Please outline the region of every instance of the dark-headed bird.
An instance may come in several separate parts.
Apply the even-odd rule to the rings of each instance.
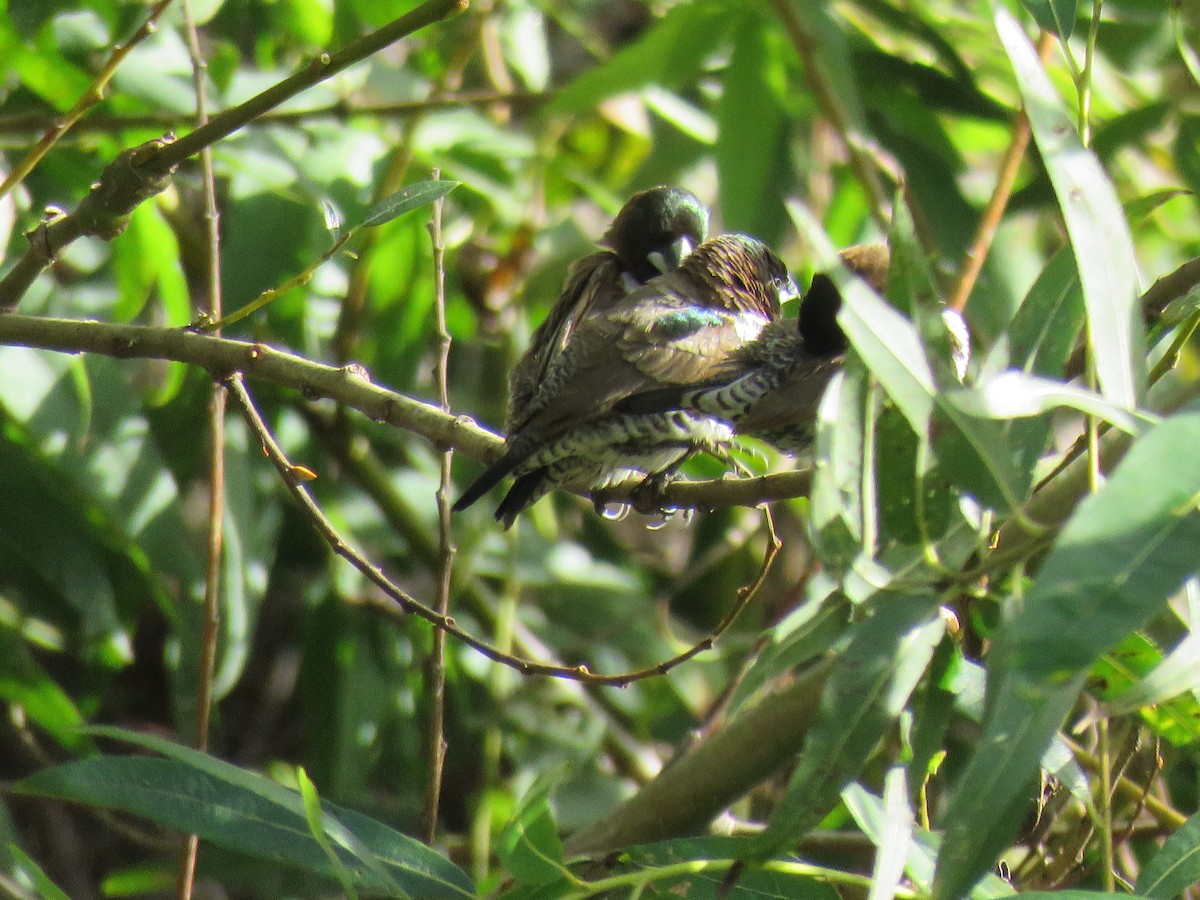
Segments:
[[[741,235],[725,235],[706,242],[684,259],[677,271],[654,278],[601,313],[590,315],[578,323],[567,346],[553,359],[526,404],[524,419],[508,437],[508,449],[459,499],[454,509],[465,509],[508,474],[517,477],[495,515],[508,528],[522,510],[549,491],[565,484],[598,491],[634,476],[653,489],[697,451],[720,452],[734,437],[729,423],[702,412],[677,407],[637,410],[639,395],[709,383],[734,352],[755,339],[777,317],[780,303],[798,294],[784,264],[761,241]]]
[[[562,293],[531,338],[529,347],[513,368],[509,380],[509,404],[505,431],[509,433],[523,426],[529,402],[557,356],[563,352],[579,324],[590,315],[599,314],[650,279],[677,269],[684,258],[707,238],[708,211],[697,197],[683,189],[661,186],[634,194],[620,211],[599,243],[605,249],[582,258],[571,265]]]

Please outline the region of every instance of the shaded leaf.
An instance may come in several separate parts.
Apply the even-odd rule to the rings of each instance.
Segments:
[[[800,763],[775,814],[760,841],[763,848],[792,845],[832,808],[844,786],[858,774],[878,743],[905,706],[944,631],[944,623],[937,611],[937,597],[881,593],[876,599],[873,615],[850,631],[850,642],[826,684],[817,718],[809,732]]]
[[[1076,17],[1077,0],[1022,0],[1023,4],[1041,28],[1057,35],[1064,41],[1071,36]]]
[[[72,762],[36,773],[18,784],[19,792],[127,811],[168,827],[198,834],[203,839],[251,857],[281,862],[315,874],[337,878],[337,869],[310,834],[301,795],[264,777],[163,739],[114,728],[99,727],[88,730],[90,734],[126,741],[166,754],[170,758],[106,756]],[[325,804],[321,823],[342,866],[353,875],[355,886],[394,897],[466,898],[475,896],[470,880],[458,868],[422,844],[360,814]],[[361,858],[353,848],[362,846],[372,858]]]
[[[1139,896],[1167,899],[1178,896],[1188,888],[1200,881],[1200,813],[1191,817],[1168,837],[1161,848],[1142,868],[1134,889]]]

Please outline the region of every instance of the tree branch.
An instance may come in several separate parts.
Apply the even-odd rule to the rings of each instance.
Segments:
[[[83,235],[93,235],[109,241],[123,230],[129,213],[140,203],[163,190],[176,166],[205,148],[212,145],[283,102],[416,31],[465,9],[468,0],[431,0],[336,53],[319,55],[307,67],[241,104],[216,115],[178,141],[169,135],[122,152],[104,171],[100,179],[74,213],[43,221],[29,236],[31,247],[0,283],[0,314],[15,309],[34,279],[68,245]]]
[[[373,420],[410,431],[443,448],[451,447],[484,462],[495,461],[506,447],[503,438],[479,426],[471,418],[443,412],[437,406],[370,383],[368,372],[358,366],[334,367],[317,363],[295,354],[262,343],[218,337],[189,330],[13,315],[0,316],[0,343],[65,352],[93,352],[112,357],[165,359],[199,365],[218,379],[235,372],[297,390],[311,398],[327,398],[357,410]],[[706,509],[734,505],[749,506],[806,495],[811,482],[811,470],[803,469],[754,478],[734,478],[670,484],[664,492],[664,501],[673,507]],[[607,499],[626,499],[637,483],[632,481],[605,492]]]

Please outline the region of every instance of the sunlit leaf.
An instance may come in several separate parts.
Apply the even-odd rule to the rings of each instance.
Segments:
[[[363,225],[370,227],[381,225],[420,207],[431,204],[444,197],[460,184],[459,181],[425,181],[414,183],[374,204],[366,213]]]
[[[996,27],[1016,73],[1033,135],[1053,184],[1075,255],[1088,313],[1088,332],[1101,390],[1110,401],[1134,409],[1145,385],[1144,342],[1139,310],[1136,265],[1131,236],[1123,210],[1112,185],[1096,157],[1082,145],[1071,120],[1023,30],[1007,10],[1001,8],[996,11]]]

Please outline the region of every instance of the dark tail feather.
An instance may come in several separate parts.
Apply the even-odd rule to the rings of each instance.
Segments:
[[[511,527],[515,521],[516,517],[544,493],[543,484],[547,476],[547,470],[543,467],[527,473],[517,478],[497,508],[495,514],[496,520],[502,523],[505,530]]]
[[[510,451],[486,469],[480,476],[458,499],[451,508],[455,512],[460,512],[473,504],[496,485],[518,465],[521,459]]]

